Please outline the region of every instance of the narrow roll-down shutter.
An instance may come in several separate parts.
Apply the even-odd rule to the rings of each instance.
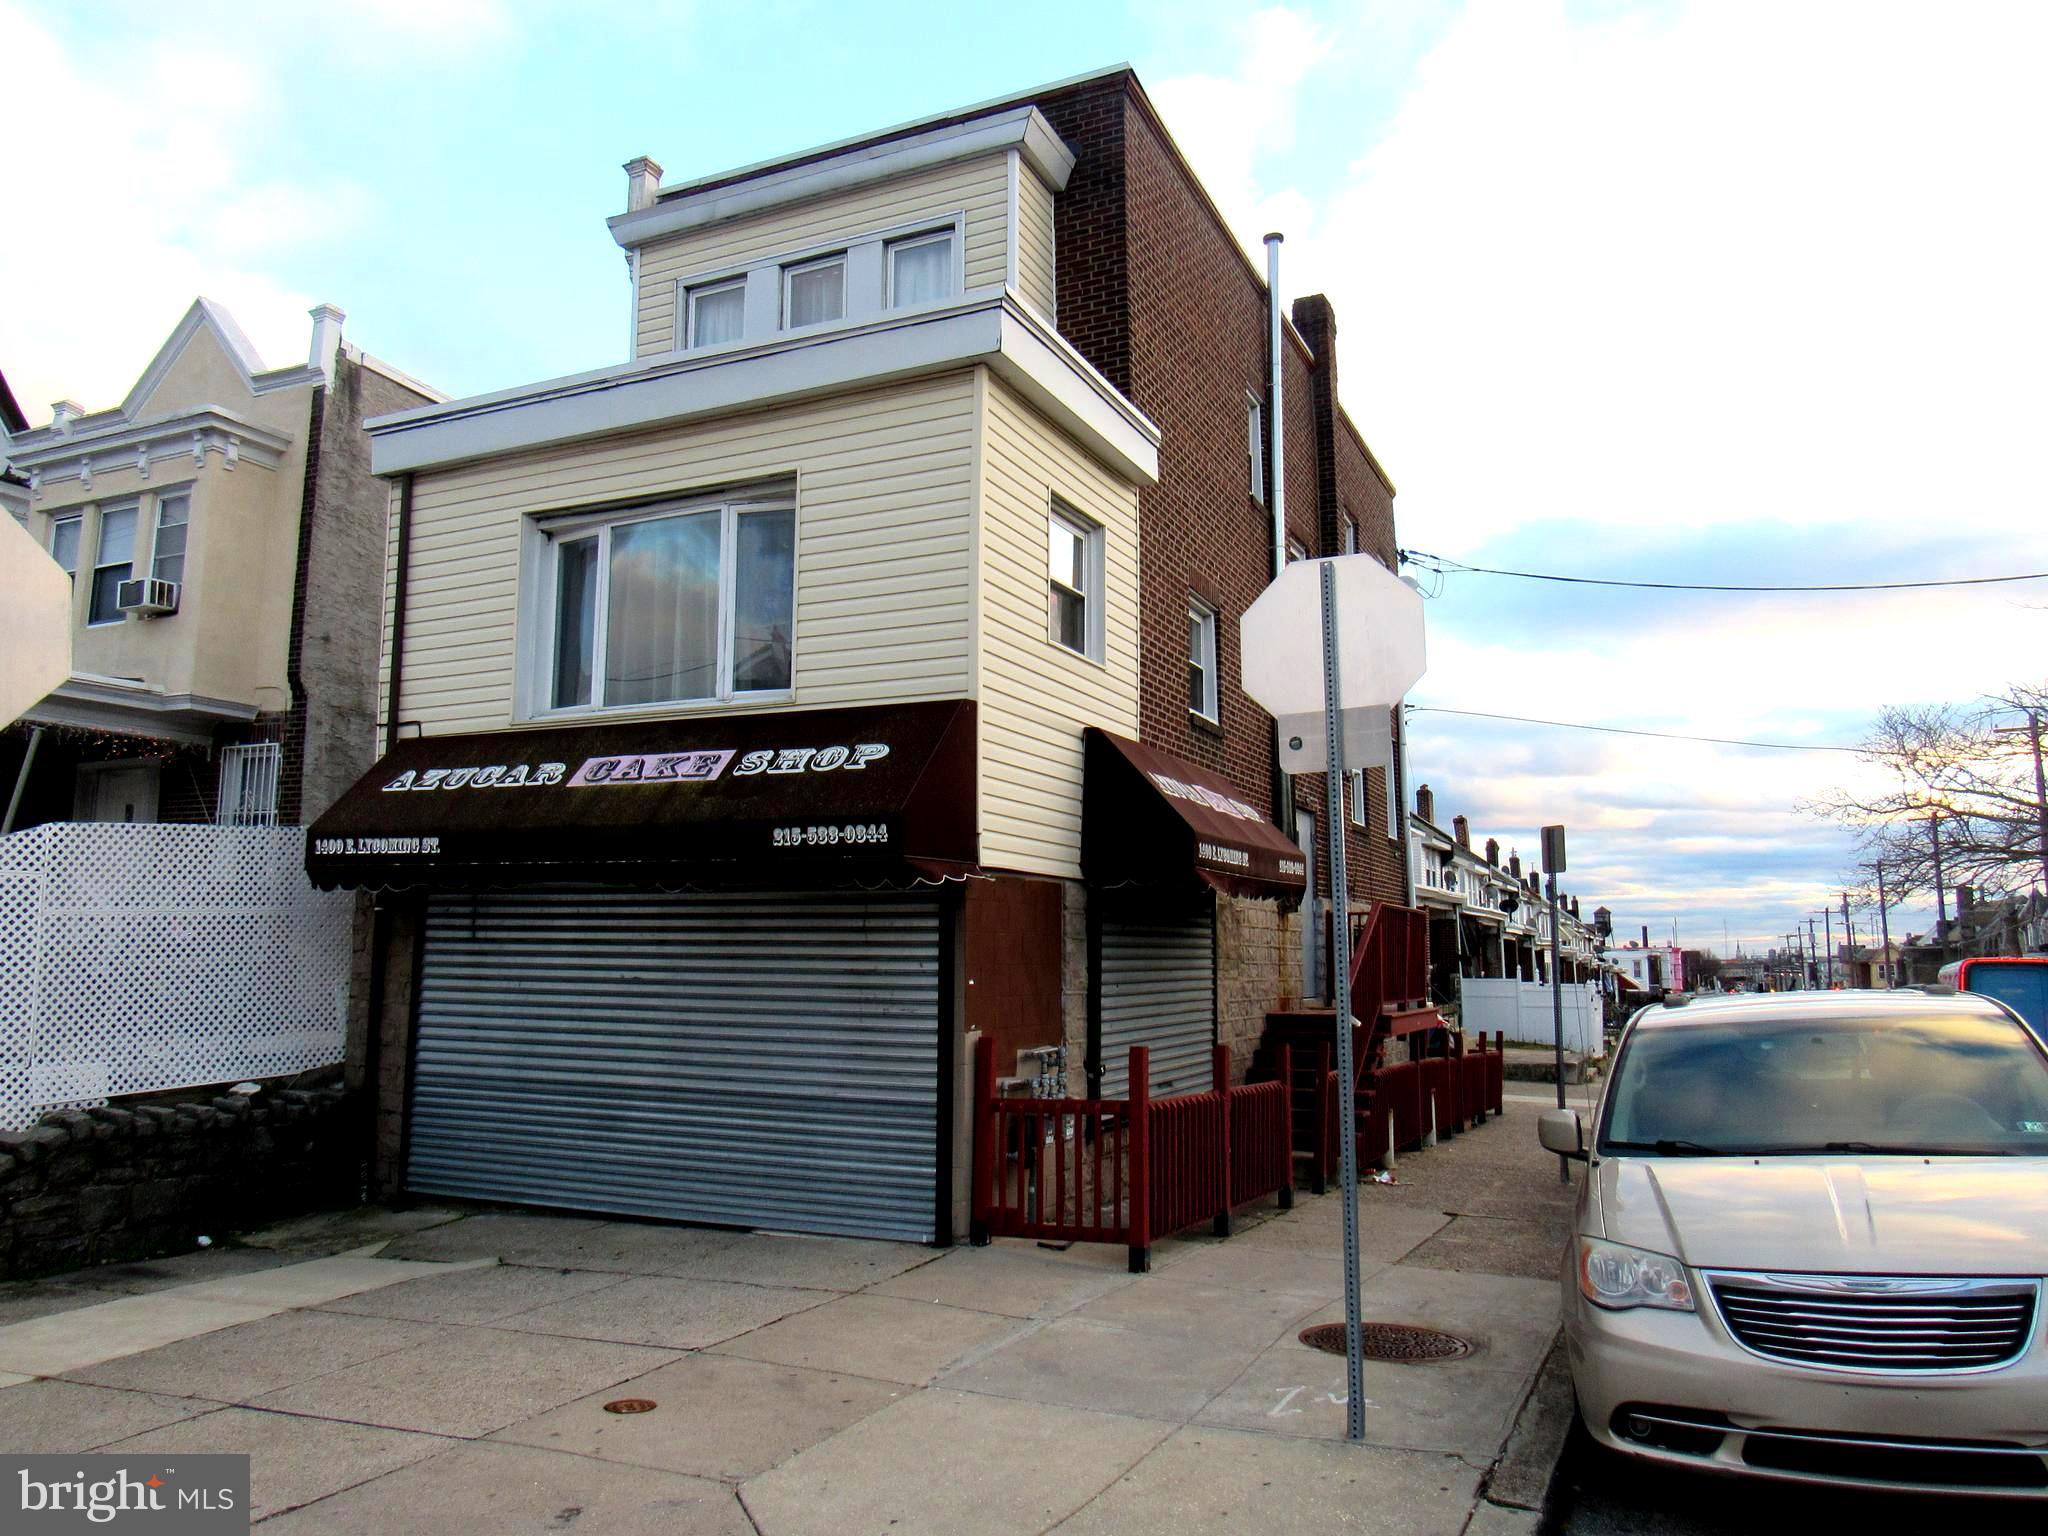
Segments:
[[[733,898],[633,892],[525,890],[429,898],[413,1085],[408,1184],[416,1192],[724,1224],[929,1241],[936,1233],[941,908],[933,899]]]
[[[1154,1097],[1205,1090],[1211,1083],[1211,1050],[1215,1040],[1214,904],[1205,899],[1189,910],[1119,900],[1104,913],[1100,926],[1100,1051],[1103,1097],[1118,1098],[1129,1090],[1128,1052],[1135,1045],[1150,1050],[1150,1090]]]

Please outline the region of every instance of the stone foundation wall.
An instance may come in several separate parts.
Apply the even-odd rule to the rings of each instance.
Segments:
[[[223,1235],[312,1210],[356,1205],[360,1197],[360,1125],[354,1102],[340,1087],[214,1098],[210,1101],[51,1111],[31,1128],[0,1134],[0,1278],[26,1278],[95,1263],[131,1260],[194,1247],[198,1234]]]
[[[1263,1032],[1267,1012],[1299,1006],[1302,994],[1302,948],[1300,911],[1284,912],[1273,901],[1218,895],[1216,907],[1217,1001],[1217,1039],[1231,1049],[1233,1082],[1243,1081]]]

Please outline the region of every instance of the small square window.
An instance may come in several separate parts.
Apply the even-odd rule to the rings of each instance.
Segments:
[[[1216,651],[1217,621],[1216,611],[1200,599],[1190,598],[1188,608],[1189,644],[1189,706],[1191,713],[1213,723],[1220,723]]]
[[[844,317],[845,262],[842,256],[833,257],[784,270],[785,294],[785,328],[795,328],[832,322]]]
[[[741,279],[691,288],[687,296],[687,329],[686,346],[693,348],[734,342],[742,339],[744,327],[745,280]]]
[[[954,241],[952,232],[949,230],[892,242],[888,247],[888,301],[892,308],[936,302],[952,296],[954,289]]]
[[[1102,642],[1100,587],[1102,576],[1102,529],[1086,523],[1056,503],[1048,518],[1048,595],[1049,637],[1053,642],[1095,660],[1101,660]]]

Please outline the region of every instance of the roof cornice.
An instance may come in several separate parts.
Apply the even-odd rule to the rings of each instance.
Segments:
[[[702,355],[673,354],[515,389],[379,416],[364,423],[372,441],[372,468],[379,475],[438,468],[569,442],[592,439],[982,365],[988,366],[1111,468],[1135,483],[1157,483],[1159,429],[1033,311],[1008,290],[983,290],[951,303],[885,315],[866,323]]]
[[[89,483],[94,470],[138,469],[146,478],[153,463],[190,454],[196,467],[203,467],[207,451],[216,452],[226,468],[245,461],[265,469],[277,469],[293,439],[218,406],[206,407],[132,424],[114,412],[98,428],[60,432],[48,427],[26,435],[9,450],[12,464],[27,475],[33,490],[40,492],[57,480],[80,479]]]
[[[935,167],[1015,149],[1054,190],[1064,190],[1076,160],[1042,113],[1028,105],[877,142],[864,143],[821,158],[802,157],[798,163],[763,169],[757,174],[729,174],[663,191],[650,207],[614,216],[606,222],[619,246],[631,249],[652,241]]]

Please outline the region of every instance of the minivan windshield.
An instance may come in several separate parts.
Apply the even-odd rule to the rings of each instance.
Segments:
[[[1824,1153],[1866,1154],[2048,1155],[2048,1058],[2020,1026],[2007,1020],[1954,1016],[1941,1018],[1676,1023],[1634,1031],[1619,1056],[1599,1150],[1680,1156]]]

